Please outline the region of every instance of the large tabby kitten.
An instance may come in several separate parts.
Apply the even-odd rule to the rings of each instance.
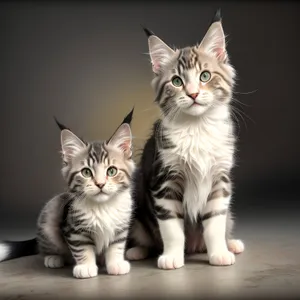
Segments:
[[[150,55],[154,74],[153,85],[156,95],[155,101],[162,111],[162,118],[155,123],[153,131],[144,148],[140,165],[135,174],[135,196],[137,203],[136,221],[133,229],[132,236],[137,246],[128,250],[126,254],[128,259],[141,259],[147,256],[150,248],[160,251],[158,267],[162,269],[175,269],[184,266],[184,251],[189,253],[207,251],[210,265],[232,265],[235,261],[235,254],[244,251],[243,241],[231,239],[231,234],[233,223],[230,212],[230,205],[232,190],[231,170],[234,164],[235,140],[230,104],[234,85],[235,71],[229,62],[220,15],[218,11],[201,43],[193,47],[173,50],[149,30],[145,29],[148,38]]]
[[[131,148],[132,140],[130,125],[132,114],[131,112],[108,141],[85,142],[61,124],[61,143],[63,159],[62,174],[67,183],[67,191],[51,199],[43,208],[38,219],[37,225],[38,229],[37,236],[38,252],[44,256],[44,263],[47,268],[61,268],[65,262],[74,262],[73,275],[77,278],[87,278],[97,276],[98,272],[96,257],[104,254],[107,272],[112,275],[125,274],[130,271],[130,264],[124,257],[128,233],[132,215],[133,202],[131,196],[131,177],[135,166],[133,161]],[[2,260],[16,257],[16,250],[26,246],[25,242],[13,243],[1,243]],[[6,249],[6,257],[4,254],[2,249]],[[27,246],[27,255],[30,252]]]

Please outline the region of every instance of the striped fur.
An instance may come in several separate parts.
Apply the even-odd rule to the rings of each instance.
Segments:
[[[133,110],[124,118],[122,123],[108,141],[86,143],[63,125],[57,122],[61,130],[62,157],[63,161],[62,174],[67,184],[67,191],[56,196],[46,203],[39,216],[37,224],[37,235],[36,239],[15,242],[7,241],[0,242],[0,261],[6,260],[39,253],[43,256],[45,266],[51,268],[59,268],[66,264],[74,264],[73,275],[77,278],[87,278],[96,276],[98,272],[97,261],[101,263],[105,261],[107,272],[113,275],[127,274],[130,270],[130,265],[124,256],[132,217],[133,203],[131,195],[132,185],[132,177],[135,167],[131,153],[132,139],[130,126]]]
[[[156,122],[151,136],[145,145],[140,165],[135,174],[135,197],[137,204],[137,222],[131,236],[135,243],[135,247],[127,251],[127,259],[140,259],[149,254],[148,248],[154,248],[160,255],[158,259],[158,267],[164,269],[181,268],[184,264],[184,251],[191,253],[207,250],[209,261],[212,265],[232,265],[236,259],[233,253],[243,252],[243,242],[230,238],[233,225],[230,210],[232,187],[230,174],[234,163],[235,139],[230,107],[232,93],[234,85],[235,72],[229,61],[225,46],[225,40],[220,18],[214,19],[200,45],[173,50],[152,33],[149,37],[149,47],[154,76],[152,84],[156,94],[155,101],[162,111],[162,119]],[[147,233],[147,239],[140,233]]]
[[[131,158],[131,132],[128,124],[122,124],[113,136],[108,142],[98,142],[86,143],[75,136],[71,131],[64,129],[62,133],[62,148],[64,164],[62,171],[68,185],[68,191],[53,198],[46,204],[38,219],[38,232],[37,236],[39,251],[44,257],[45,267],[56,268],[62,267],[65,263],[75,262],[73,273],[74,277],[81,278],[95,277],[98,272],[96,257],[105,256],[107,273],[115,275],[128,273],[131,265],[124,258],[125,249],[131,220],[133,204],[131,196],[131,177],[134,170],[134,164]],[[108,171],[111,166],[117,168],[117,173],[110,177]],[[83,171],[86,167],[93,174],[89,177],[85,177]]]

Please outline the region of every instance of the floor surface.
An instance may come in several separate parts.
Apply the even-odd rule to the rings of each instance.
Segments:
[[[102,271],[97,278],[80,280],[72,277],[71,268],[53,270],[44,268],[42,260],[39,256],[31,256],[0,263],[0,295],[6,299],[69,299],[93,299],[112,298],[116,299],[129,298],[146,299],[150,298],[201,299],[259,299],[263,298],[274,299],[283,299],[300,298],[300,242],[298,229],[300,224],[297,215],[286,218],[274,217],[266,221],[262,215],[253,217],[243,218],[243,222],[239,221],[237,225],[236,236],[244,240],[246,247],[245,252],[237,257],[235,265],[228,267],[215,267],[208,265],[206,254],[188,256],[184,268],[172,271],[165,271],[157,269],[155,260],[148,260],[132,263],[132,268],[130,274],[121,276],[108,276]],[[2,228],[0,238],[13,237],[17,240],[16,232],[10,233]],[[25,239],[34,234],[24,229],[21,234]]]

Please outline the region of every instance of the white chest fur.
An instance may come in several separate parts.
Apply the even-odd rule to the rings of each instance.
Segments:
[[[85,221],[84,224],[91,231],[96,247],[98,254],[102,252],[111,242],[115,240],[116,236],[116,232],[123,229],[128,226],[128,221],[130,220],[132,208],[132,202],[130,192],[126,191],[103,203],[95,203],[91,201],[85,201],[77,206],[76,205],[76,209],[80,209],[85,215],[84,217]]]
[[[176,125],[164,124],[166,129],[166,135],[176,147],[164,150],[161,153],[164,163],[174,169],[179,170],[184,173],[185,177],[184,206],[185,211],[191,219],[196,220],[198,214],[202,212],[207,200],[208,195],[211,189],[214,178],[217,174],[223,170],[229,171],[232,166],[233,160],[234,142],[231,125],[227,120],[217,120],[206,118],[208,119],[202,119],[197,123]]]

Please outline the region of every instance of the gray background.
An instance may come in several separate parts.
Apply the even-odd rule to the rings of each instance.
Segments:
[[[136,149],[143,144],[158,113],[152,99],[154,95],[150,86],[152,75],[147,50],[147,40],[139,24],[145,24],[169,44],[180,47],[194,44],[202,39],[216,8],[222,8],[224,30],[228,37],[228,51],[239,76],[235,97],[245,105],[236,105],[243,117],[237,115],[239,122],[238,166],[234,171],[236,186],[234,209],[250,214],[259,207],[268,207],[269,216],[277,209],[288,216],[296,212],[297,194],[297,181],[299,166],[299,41],[299,3],[284,1],[230,2],[201,1],[193,2],[108,2],[21,2],[1,2],[0,7],[0,58],[1,70],[0,93],[1,101],[0,118],[2,134],[0,160],[1,169],[0,192],[0,217],[2,229],[14,226],[16,230],[34,226],[38,212],[45,201],[63,189],[63,183],[60,173],[60,142],[59,131],[53,120],[53,114],[63,123],[87,139],[107,139],[135,104],[133,127]]]

